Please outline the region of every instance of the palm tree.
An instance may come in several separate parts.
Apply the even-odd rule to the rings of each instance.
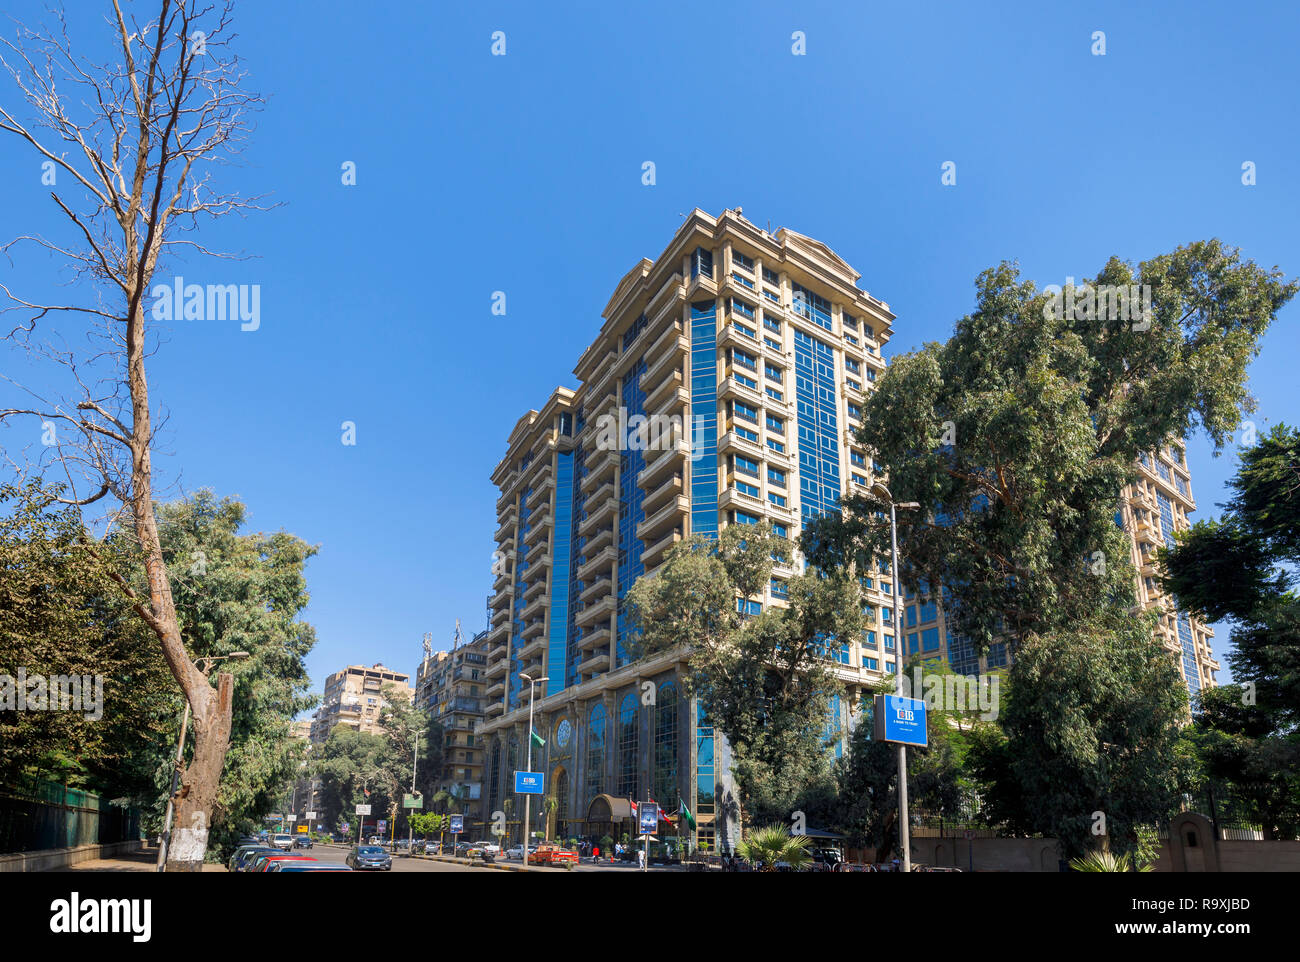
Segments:
[[[1138,867],[1128,854],[1115,855],[1109,851],[1092,851],[1084,856],[1070,860],[1069,864],[1075,871],[1084,872],[1149,872],[1153,870],[1153,864],[1148,864]]]
[[[761,871],[774,872],[778,862],[787,864],[797,872],[812,860],[808,851],[809,839],[805,836],[791,836],[785,825],[775,824],[751,830],[737,845],[737,852],[752,863],[761,863]]]
[[[553,815],[559,807],[559,802],[555,794],[544,797],[540,807],[545,814],[546,834],[546,840],[549,844],[552,828],[552,824],[551,820]]]

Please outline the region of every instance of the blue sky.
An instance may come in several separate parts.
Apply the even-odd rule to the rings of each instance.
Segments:
[[[821,238],[863,273],[861,284],[899,315],[887,357],[942,337],[971,305],[975,274],[1006,258],[1042,285],[1093,274],[1112,253],[1133,262],[1214,235],[1264,264],[1300,274],[1300,161],[1294,49],[1300,13],[1284,3],[1215,8],[1208,4],[1002,4],[994,14],[972,4],[680,3],[363,4],[323,1],[313,4],[237,3],[238,48],[266,104],[240,166],[221,174],[245,193],[270,192],[284,207],[207,231],[205,242],[255,255],[255,260],[179,264],[189,282],[261,284],[261,329],[244,333],[232,322],[175,322],[149,371],[154,395],[171,413],[159,466],[165,480],[243,498],[255,528],[286,528],[321,547],[308,570],[318,645],[308,662],[317,690],[328,672],[357,661],[414,671],[424,631],[446,648],[456,617],[472,632],[484,626],[497,493],[488,479],[516,419],[571,376],[616,282],[641,256],[658,256],[688,210],[742,206],[751,220]],[[0,232],[6,237],[55,223],[36,158],[11,139],[0,141]],[[1261,426],[1297,417],[1293,371],[1300,349],[1294,304],[1284,311],[1251,372]],[[1211,513],[1236,462],[1194,437],[1188,449],[1200,517]],[[0,281],[26,292],[47,290],[59,265],[29,252],[0,263]],[[73,36],[94,37],[104,3],[75,0]],[[4,371],[39,386],[42,372],[4,354]],[[10,0],[7,11],[20,20],[38,19],[41,2]],[[356,422],[357,445],[341,444],[341,423]],[[940,185],[943,162],[956,163],[957,185]],[[356,162],[357,185],[341,185],[343,162]],[[490,55],[495,30],[505,31],[506,56]],[[490,313],[496,290],[508,295],[505,317]],[[656,185],[641,184],[642,162],[656,163]],[[1242,186],[1244,161],[1256,164],[1257,184]],[[1105,31],[1106,55],[1091,54],[1095,30]],[[793,32],[805,33],[806,55],[791,54]]]

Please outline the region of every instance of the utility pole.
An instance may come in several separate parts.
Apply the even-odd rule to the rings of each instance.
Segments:
[[[520,673],[520,677],[528,681],[530,685],[528,739],[526,771],[532,772],[531,759],[531,753],[533,737],[534,688],[536,683],[548,681],[550,676],[543,677],[535,680],[525,673]],[[528,865],[530,833],[530,805],[531,795],[525,792],[525,810],[524,814],[522,856],[523,864],[526,870]]]

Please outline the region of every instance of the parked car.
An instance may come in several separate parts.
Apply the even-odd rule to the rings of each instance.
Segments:
[[[569,850],[554,844],[542,844],[538,846],[535,854],[530,854],[530,861],[534,861],[539,865],[547,865],[562,866],[570,870],[577,865],[579,857],[576,851]]]
[[[390,854],[381,847],[376,845],[362,845],[353,847],[346,860],[347,864],[355,870],[392,870],[392,859]]]
[[[844,861],[840,851],[833,849],[823,848],[811,850],[812,862],[810,868],[814,871],[833,871],[840,862]]]
[[[423,852],[427,855],[440,854],[440,843],[436,840],[427,840],[423,846]]]
[[[507,849],[505,853],[506,858],[522,860],[523,856],[523,848],[522,844],[517,844]],[[538,847],[536,844],[531,844],[528,849],[530,861],[534,856]]]
[[[246,863],[243,871],[250,873],[260,873],[265,871],[269,863],[281,860],[314,860],[307,856],[294,855],[278,851],[267,853],[261,853],[255,856]]]
[[[267,853],[274,853],[281,850],[259,843],[247,845],[241,845],[234,851],[228,861],[227,866],[230,871],[240,871],[247,860],[256,854]]]
[[[271,864],[267,871],[284,873],[319,872],[349,872],[354,870],[347,865],[342,863],[326,863],[302,860],[298,861],[288,860],[281,860]]]

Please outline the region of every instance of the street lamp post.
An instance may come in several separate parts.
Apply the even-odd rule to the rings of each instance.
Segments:
[[[414,750],[412,783],[411,792],[414,799],[416,784],[416,774],[418,766],[418,743],[419,733],[417,729],[412,729]],[[408,829],[408,847],[407,854],[409,858],[413,853],[413,826],[411,822],[411,813],[415,810],[407,809]]]
[[[531,751],[533,739],[533,717],[535,684],[549,680],[548,676],[535,679],[525,673],[520,673],[519,677],[527,681],[530,685],[528,740],[526,770],[531,772]],[[524,868],[528,866],[530,826],[530,794],[525,793],[524,836],[522,847],[522,857]]]
[[[186,700],[171,780],[166,811],[156,867],[157,872],[164,872],[170,839],[172,818],[179,774],[183,766],[183,750],[190,711],[190,704],[187,696]],[[250,657],[249,653],[240,651],[221,656],[210,656],[196,659],[195,662],[206,679],[213,663],[220,660],[242,660]]]
[[[893,572],[893,592],[894,632],[896,645],[897,695],[905,696],[903,661],[904,649],[903,623],[901,605],[901,567],[899,561],[896,508],[907,509],[920,509],[920,504],[915,502],[895,503],[891,493],[883,483],[877,482],[872,489],[873,493],[883,497],[890,504],[891,548],[891,565]],[[902,849],[903,871],[911,873],[906,750],[904,745],[898,744],[898,761],[900,845]]]

